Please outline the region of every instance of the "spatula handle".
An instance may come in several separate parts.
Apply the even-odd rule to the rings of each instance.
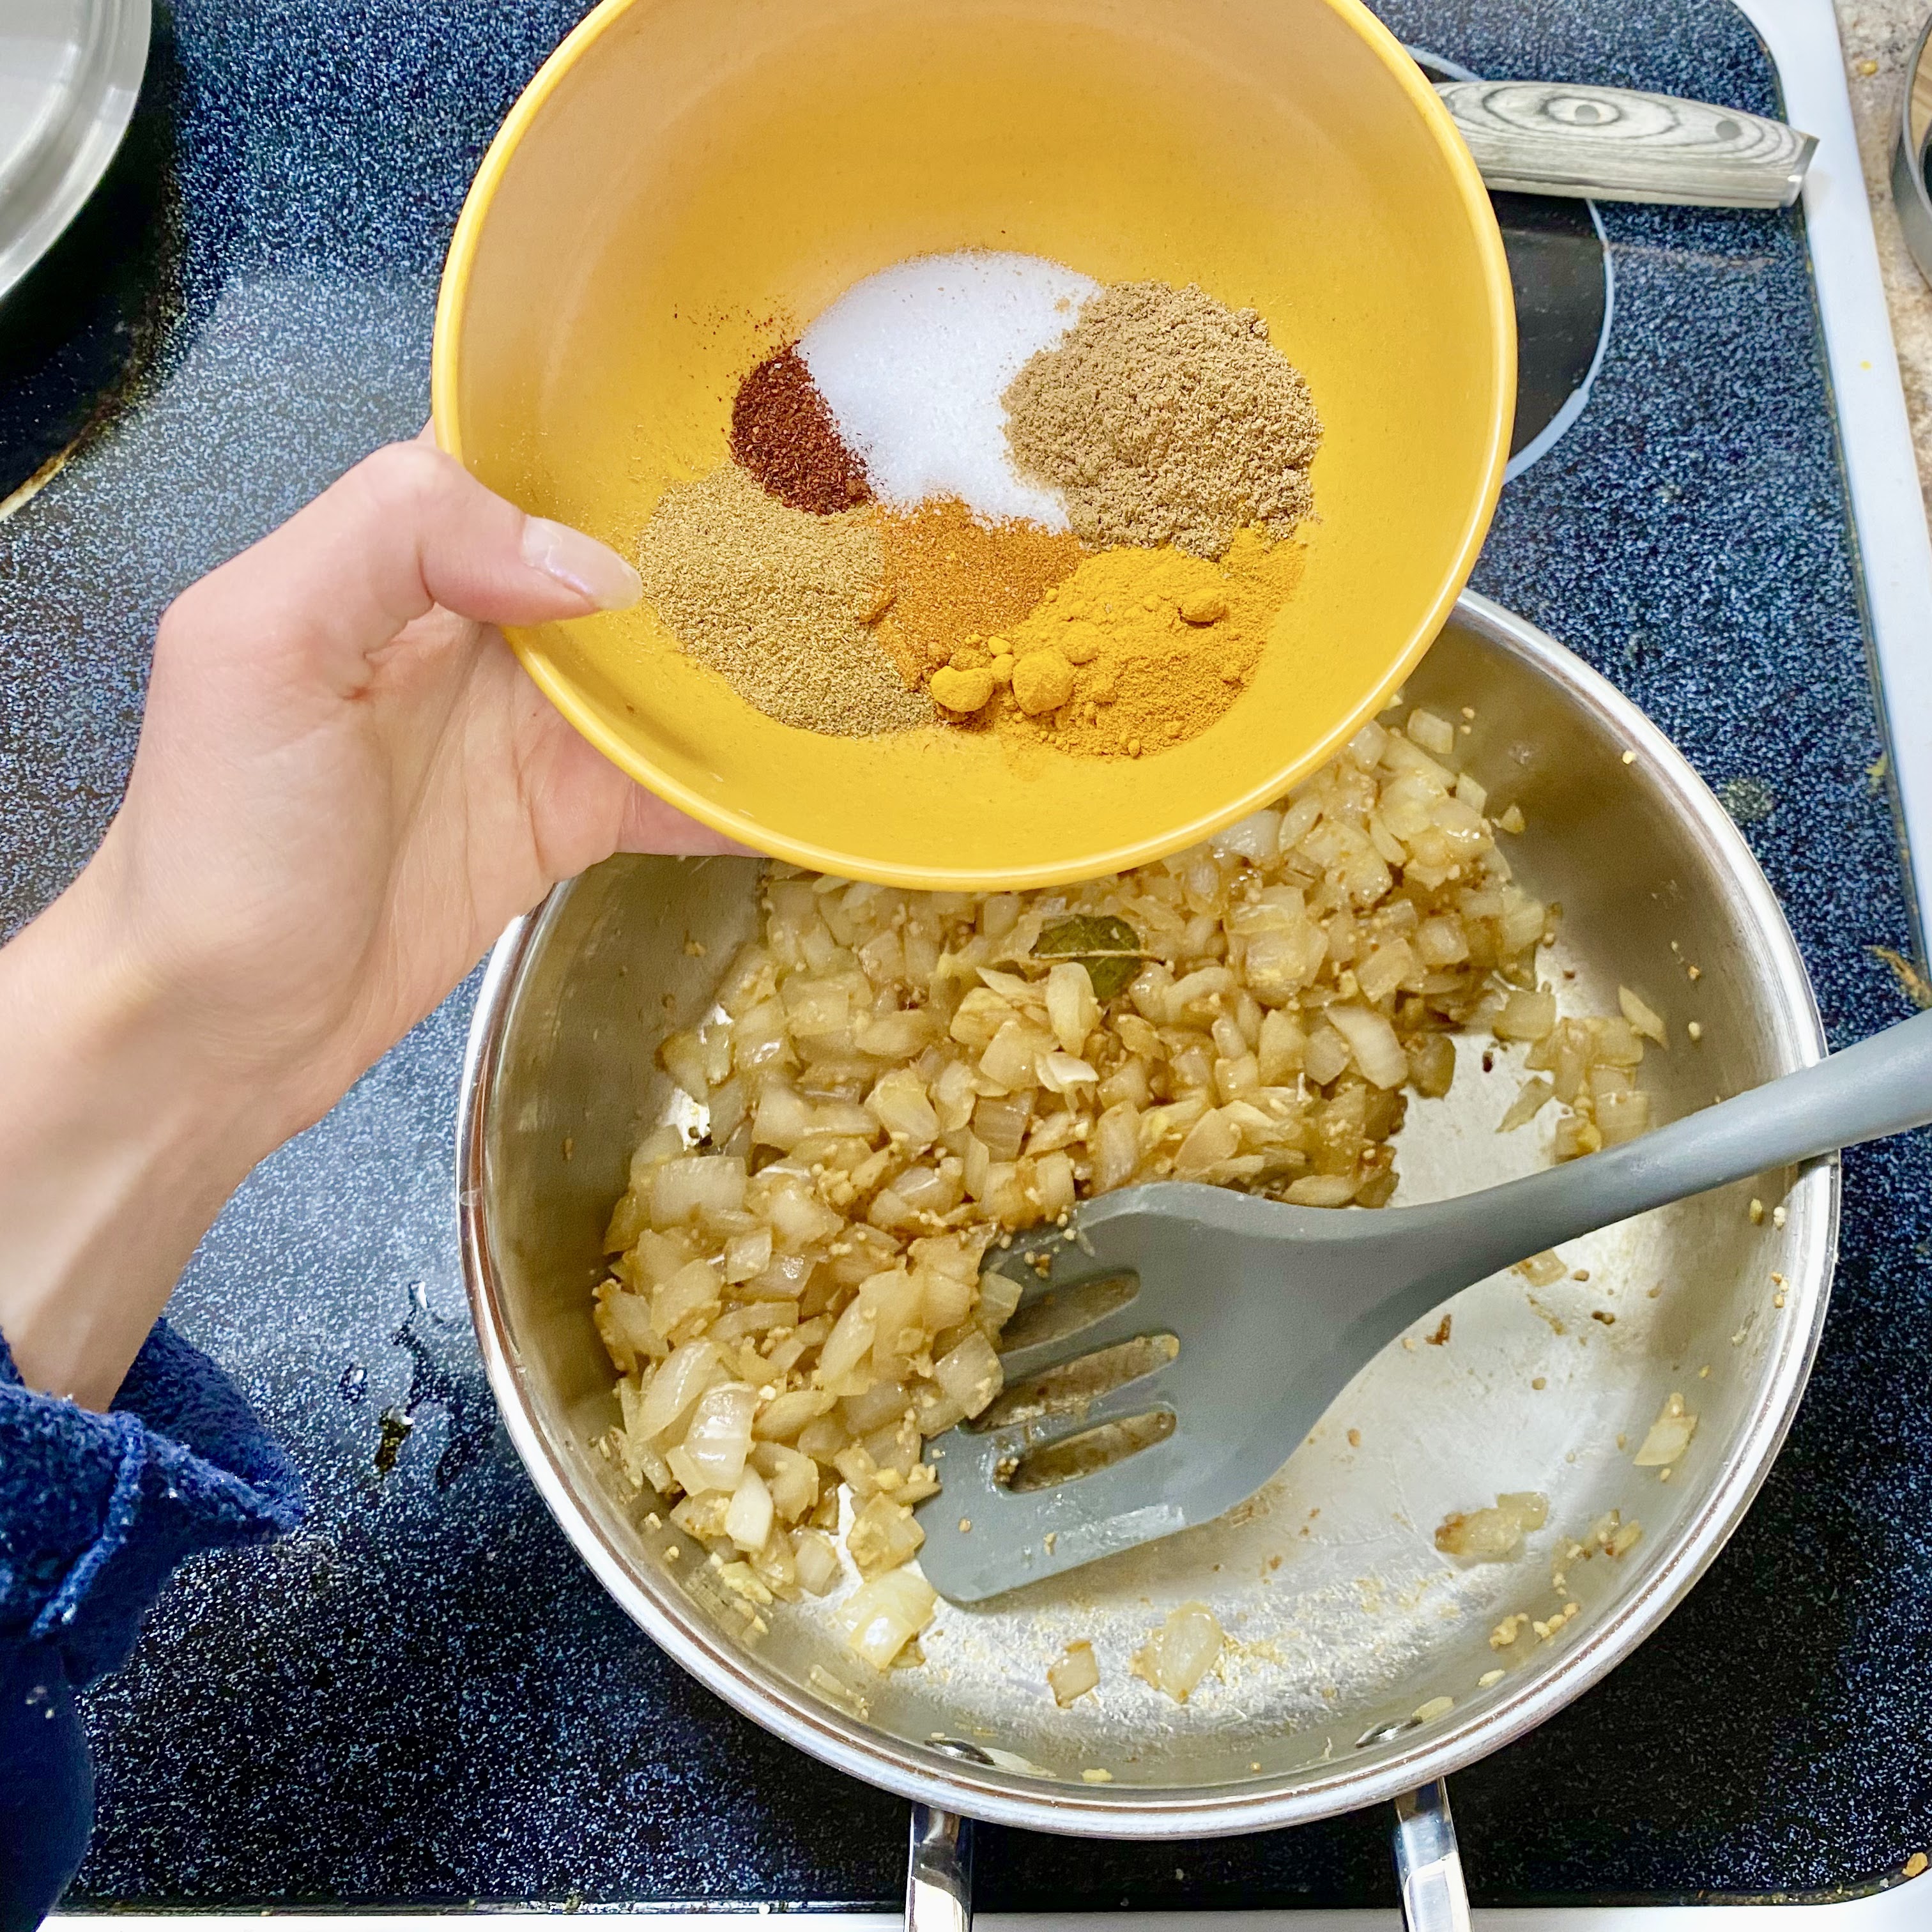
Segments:
[[[1932,1012],[1916,1016],[1825,1060],[1613,1148],[1420,1213],[1454,1207],[1467,1238],[1490,1258],[1487,1273],[1633,1216],[1778,1166],[1932,1123]]]

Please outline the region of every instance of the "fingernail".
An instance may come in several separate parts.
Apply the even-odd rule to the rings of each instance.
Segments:
[[[524,561],[571,588],[602,610],[622,610],[635,604],[642,598],[642,582],[636,569],[609,547],[566,524],[532,516],[526,520],[522,544]]]

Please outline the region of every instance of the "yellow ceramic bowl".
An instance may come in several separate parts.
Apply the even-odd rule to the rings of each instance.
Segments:
[[[1356,0],[605,0],[543,68],[506,122],[475,182],[452,245],[436,316],[433,397],[438,439],[485,482],[529,510],[579,525],[628,554],[663,490],[722,460],[731,395],[779,326],[802,326],[858,279],[909,255],[980,246],[1039,253],[1105,280],[1156,278],[1258,310],[1309,382],[1324,423],[1305,574],[1250,688],[1216,725],[1175,749],[1133,761],[1014,753],[994,736],[932,730],[871,741],[821,736],[774,723],[683,655],[648,609],[524,630],[512,640],[536,681],[590,740],[644,784],[717,829],[793,861],[846,876],[932,888],[1044,884],[1089,876],[1174,850],[1269,800],[1330,755],[1400,682],[1435,637],[1474,562],[1499,489],[1514,401],[1513,304],[1501,241],[1477,170],[1432,92],[1390,36]]]

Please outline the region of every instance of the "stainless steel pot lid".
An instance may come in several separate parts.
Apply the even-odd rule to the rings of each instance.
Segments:
[[[0,11],[0,297],[14,287],[62,232],[100,179],[128,128],[145,69],[151,28],[151,0],[8,0]]]

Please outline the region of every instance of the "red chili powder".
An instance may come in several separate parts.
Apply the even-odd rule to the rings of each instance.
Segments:
[[[788,346],[756,365],[742,380],[733,404],[730,446],[733,458],[772,495],[792,508],[818,514],[832,514],[868,500],[871,494],[860,461],[840,437],[830,410],[794,346]]]

